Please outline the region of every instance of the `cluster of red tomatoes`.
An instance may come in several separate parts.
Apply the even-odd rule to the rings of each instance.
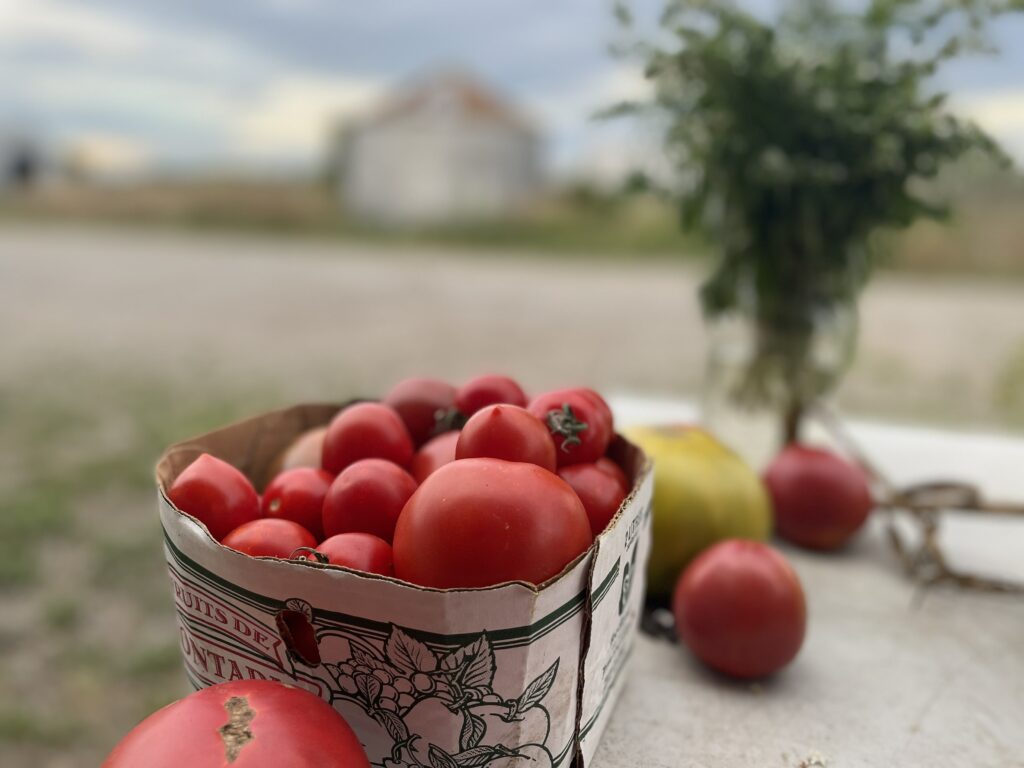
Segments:
[[[359,402],[342,409],[328,425],[304,433],[278,457],[275,474],[260,496],[240,470],[206,453],[180,473],[167,494],[177,508],[199,519],[222,545],[252,556],[313,559],[436,588],[473,588],[520,580],[537,585],[555,576],[585,550],[615,515],[631,486],[624,472],[606,453],[614,435],[613,417],[607,403],[592,389],[574,388],[546,392],[528,400],[521,387],[509,377],[486,374],[457,387],[438,379],[416,378],[401,381],[379,402]]]

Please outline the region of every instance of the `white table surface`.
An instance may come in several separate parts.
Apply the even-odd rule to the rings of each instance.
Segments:
[[[736,683],[704,669],[685,649],[642,635],[638,637],[624,689],[591,768],[713,768],[718,766],[872,768],[1012,768],[1024,766],[1024,597],[938,588],[920,594],[902,574],[875,519],[844,551],[823,556],[777,543],[799,572],[808,598],[808,635],[799,656],[788,668],[760,684]],[[874,424],[853,424],[852,433],[898,483],[953,477],[977,483],[990,498],[1024,501],[1024,440],[992,435],[958,433]],[[1007,519],[977,520],[951,514],[944,524],[948,553],[956,565],[1024,581],[1024,523]],[[693,407],[681,402],[612,398],[619,425],[694,419]]]

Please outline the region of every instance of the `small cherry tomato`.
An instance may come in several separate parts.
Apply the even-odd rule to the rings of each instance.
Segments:
[[[232,530],[240,525],[260,517],[260,504],[259,497],[248,478],[235,467],[205,452],[189,465],[175,480],[168,492],[168,498],[178,509],[194,517],[204,524],[212,536],[219,541]]]
[[[351,465],[341,472],[331,485],[324,500],[323,513],[323,525],[325,536],[331,537],[341,533],[358,532],[370,533],[388,542],[393,538],[396,522],[404,505],[417,488],[416,482],[410,474],[394,463],[380,459],[364,459]]]
[[[266,680],[236,680],[204,688],[153,713],[134,728],[120,741],[103,763],[102,768],[252,768],[271,766],[294,768],[369,768],[370,764],[356,735],[339,713],[316,695],[294,686]]]
[[[377,403],[364,402],[351,405],[337,414],[330,424],[324,440],[322,461],[324,470],[336,475],[355,461],[367,458],[378,458],[387,460],[404,467],[411,461],[413,450],[412,440],[402,420],[393,408]]]
[[[673,606],[679,637],[703,662],[724,673],[737,678],[755,678],[771,674],[787,664],[796,656],[803,642],[806,625],[806,602],[801,584],[793,569],[781,554],[761,542],[733,539],[717,543],[699,555],[684,571],[675,589]]]
[[[441,466],[455,460],[456,445],[459,439],[460,431],[449,431],[435,437],[423,445],[415,454],[410,465],[410,470],[417,483],[422,483],[424,479]]]
[[[309,531],[299,524],[291,520],[276,518],[262,518],[241,525],[225,536],[221,543],[226,547],[254,557],[262,556],[289,559],[294,551],[301,547],[316,547],[316,538]]]
[[[607,457],[600,457],[594,464],[597,468],[609,474],[620,482],[628,490],[631,486],[627,476],[621,467],[614,461]]]
[[[323,537],[322,522],[322,512],[324,499],[334,477],[324,470],[307,467],[299,467],[283,472],[275,477],[264,491],[261,507],[263,516],[267,518],[280,518],[290,520],[300,524],[319,539]]]
[[[596,400],[591,390],[575,388],[558,390],[538,395],[529,405],[528,410],[546,424],[554,439],[557,449],[557,461],[559,467],[577,463],[593,463],[605,454],[614,432],[609,411]]]
[[[598,536],[607,526],[617,512],[628,491],[626,485],[610,472],[600,468],[595,464],[574,464],[559,469],[557,474],[570,485],[579,497],[586,510],[594,537]]]
[[[489,405],[475,413],[467,422],[461,432],[456,447],[456,459],[477,458],[494,458],[509,461],[532,463],[554,472],[556,467],[555,444],[545,424],[532,414],[521,407],[506,405]]]
[[[392,547],[384,540],[371,534],[359,532],[336,534],[320,543],[315,549],[327,557],[330,564],[342,566],[365,572],[389,576],[394,574]]]
[[[789,445],[773,460],[763,479],[772,499],[776,530],[781,537],[804,547],[820,550],[831,550],[840,547],[857,532],[866,520],[873,506],[871,491],[863,471],[855,465],[826,450],[798,445]]]
[[[462,414],[468,418],[487,405],[498,404],[509,404],[525,408],[527,404],[527,398],[519,384],[509,377],[500,375],[482,375],[472,379],[458,388],[455,399],[455,406]]]
[[[287,470],[300,467],[320,468],[322,463],[322,449],[327,427],[322,426],[307,430],[294,439],[294,441],[279,454],[271,465],[268,474],[271,478]]]
[[[487,458],[455,460],[430,475],[408,501],[398,521],[394,539],[395,576],[412,583],[435,588],[475,588],[516,581],[539,584],[556,575],[591,545],[592,537],[585,508],[570,487],[556,475],[534,464]]]
[[[396,384],[383,399],[383,403],[395,409],[405,424],[416,446],[423,444],[437,433],[448,414],[454,406],[456,391],[455,387],[445,381],[433,378],[417,377],[403,380]]]

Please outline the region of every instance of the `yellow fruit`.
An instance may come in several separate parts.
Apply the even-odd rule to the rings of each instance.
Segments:
[[[765,539],[770,533],[772,519],[770,501],[760,479],[738,456],[703,429],[685,425],[633,427],[623,431],[626,437],[644,449],[654,462],[653,541],[648,568],[648,593],[657,596],[670,594],[681,571],[701,551],[717,541],[727,538]]]

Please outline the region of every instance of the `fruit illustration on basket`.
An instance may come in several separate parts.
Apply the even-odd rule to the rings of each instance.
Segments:
[[[556,681],[559,664],[558,659],[520,691],[499,691],[494,688],[496,665],[494,650],[486,632],[453,650],[436,651],[394,624],[382,650],[362,642],[352,642],[350,659],[339,663],[324,665],[333,679],[333,704],[360,733],[372,764],[392,768],[483,766],[540,766],[553,764],[546,742],[550,731],[550,715],[543,702]]]

